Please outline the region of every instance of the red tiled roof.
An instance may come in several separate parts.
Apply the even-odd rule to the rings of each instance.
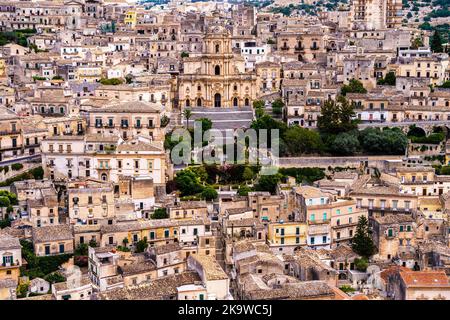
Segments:
[[[386,282],[388,281],[389,276],[399,272],[407,272],[411,270],[407,268],[402,266],[392,266],[382,271],[380,275],[382,279]]]
[[[408,287],[413,286],[424,286],[445,285],[449,285],[449,281],[447,276],[444,271],[400,271],[400,275],[404,282]]]

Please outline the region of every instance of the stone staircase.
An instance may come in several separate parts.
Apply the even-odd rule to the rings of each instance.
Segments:
[[[201,118],[207,118],[211,120],[213,129],[223,130],[230,129],[249,128],[253,119],[253,111],[251,107],[235,108],[206,108],[194,107],[196,108],[191,108],[192,116],[189,120],[189,126],[191,127],[194,121]],[[184,126],[186,123],[186,119],[182,119]]]

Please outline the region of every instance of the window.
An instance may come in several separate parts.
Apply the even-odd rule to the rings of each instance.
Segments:
[[[315,237],[311,237],[310,240],[310,244],[313,245],[315,244]]]
[[[165,230],[164,233],[165,238],[168,238],[170,234],[170,231],[169,230]]]
[[[404,226],[402,225],[400,225],[399,230],[401,232],[405,231],[404,230]]]
[[[214,70],[214,74],[216,75],[220,75],[220,66],[218,65],[216,65]]]
[[[323,213],[323,220],[327,220],[327,213],[325,213],[327,212]]]
[[[322,243],[326,243],[327,241],[327,236],[323,236],[322,239]]]
[[[155,233],[156,232],[152,231],[150,233],[150,239],[153,240],[155,239]]]
[[[352,213],[353,209],[352,207],[348,207],[348,213]]]
[[[311,214],[310,217],[310,221],[315,221],[315,214]]]

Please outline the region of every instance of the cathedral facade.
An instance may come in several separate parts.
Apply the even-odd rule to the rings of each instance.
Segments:
[[[203,40],[203,53],[194,55],[184,58],[183,63],[183,72],[179,78],[179,101],[182,109],[193,107],[220,108],[232,108],[249,107],[256,98],[256,75],[252,72],[246,72],[245,67],[245,59],[239,54],[234,54],[232,50],[232,43],[231,32],[220,26],[215,26],[208,29]]]

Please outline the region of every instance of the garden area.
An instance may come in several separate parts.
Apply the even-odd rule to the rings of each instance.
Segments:
[[[3,46],[10,43],[15,43],[24,47],[28,47],[28,45],[27,38],[35,34],[37,30],[33,29],[21,29],[19,30],[12,31],[6,32],[0,32],[0,46]]]
[[[38,167],[13,177],[5,180],[5,181],[0,182],[0,187],[10,186],[13,182],[32,179],[37,179],[35,180],[43,179],[44,173],[43,169],[42,167]],[[9,168],[7,167],[2,167],[5,168]]]
[[[325,177],[324,169],[316,168],[280,168],[278,173],[274,175],[258,175],[260,169],[258,166],[242,165],[227,165],[223,166],[213,165],[203,165],[199,166],[191,166],[177,173],[176,177],[166,185],[168,194],[178,189],[182,200],[199,200],[203,199],[208,201],[216,199],[218,195],[217,190],[221,186],[230,186],[237,191],[238,195],[245,196],[252,191],[267,191],[275,194],[277,184],[286,182],[288,177],[294,177],[297,183],[303,183],[310,184]]]
[[[20,276],[27,276],[31,280],[37,278],[41,278],[47,281],[51,284],[59,282],[63,282],[67,279],[58,271],[60,266],[68,261],[73,256],[70,254],[65,254],[50,256],[39,257],[35,255],[33,245],[32,243],[26,240],[20,240],[22,248],[22,256],[26,261],[27,263],[26,267],[22,266],[20,270]],[[26,297],[29,285],[30,284],[26,282],[19,284],[17,294],[18,298]]]

